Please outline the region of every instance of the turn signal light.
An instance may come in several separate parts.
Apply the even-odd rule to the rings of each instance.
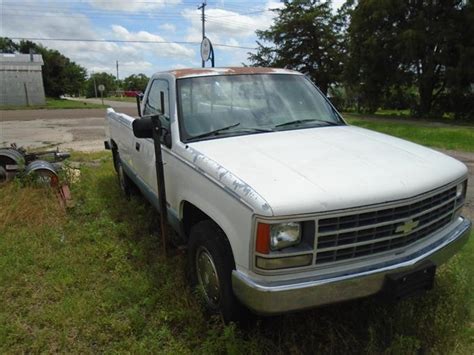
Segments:
[[[264,254],[268,254],[269,252],[270,238],[270,225],[263,223],[258,223],[257,227],[256,246],[256,251],[259,253]]]

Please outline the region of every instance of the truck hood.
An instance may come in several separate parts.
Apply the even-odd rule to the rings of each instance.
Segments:
[[[352,126],[337,126],[265,133],[203,141],[189,144],[194,156],[211,163],[200,166],[206,173],[219,179],[226,189],[250,203],[257,201],[253,206],[257,214],[281,216],[328,211],[370,205],[412,197],[429,191],[459,179],[468,173],[465,165],[454,159],[431,149],[387,135]]]

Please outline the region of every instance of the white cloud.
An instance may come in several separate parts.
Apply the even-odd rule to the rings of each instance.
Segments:
[[[164,31],[169,32],[175,32],[176,30],[176,26],[172,24],[168,23],[166,23],[161,25],[158,27]]]
[[[178,64],[174,64],[171,66],[171,70],[176,69],[184,69],[190,67],[188,66],[183,64],[177,63]]]
[[[344,3],[347,0],[333,0],[332,3],[332,7],[336,10],[340,8]]]
[[[209,8],[206,12],[206,36],[210,38],[213,43],[222,43],[226,41],[230,35],[233,38],[241,38],[243,39],[255,36],[255,30],[263,30],[270,27],[276,14],[271,11],[265,11],[252,13],[250,8],[248,14],[243,14],[233,11]],[[201,30],[201,20],[199,16],[200,11],[187,9],[182,12],[182,16],[191,23],[186,38],[189,41],[200,41],[202,37]],[[264,7],[265,10],[283,7],[282,3],[274,1],[268,1]]]
[[[35,42],[40,43],[49,48],[56,49],[77,63],[87,68],[89,72],[105,71],[114,74],[116,73],[116,61],[119,60],[120,77],[124,77],[133,73],[144,72],[149,75],[158,69],[156,64],[151,63],[164,58],[182,58],[187,60],[195,58],[195,50],[174,43],[168,44],[145,44],[129,43],[70,41],[45,41],[35,40]],[[44,11],[41,16],[35,17],[33,21],[26,22],[25,17],[15,16],[3,16],[2,21],[2,36],[18,38],[57,38],[80,39],[102,40],[107,38],[125,40],[166,41],[163,37],[145,31],[131,32],[122,26],[115,26],[106,30],[98,27],[85,15],[76,14],[70,17],[58,16],[53,12]],[[9,10],[10,14],[14,10]]]
[[[181,3],[181,0],[149,0],[145,1],[139,0],[89,0],[89,3],[94,7],[107,10],[111,10],[127,12],[135,12],[147,10],[151,10],[161,8],[165,5],[173,5]]]
[[[132,46],[136,48],[148,51],[152,51],[158,56],[163,56],[185,58],[192,58],[195,54],[194,50],[191,49],[179,44],[175,43],[160,44],[156,43],[133,43]],[[112,30],[116,36],[118,38],[122,40],[144,41],[167,42],[164,38],[158,35],[146,31],[130,32],[125,28],[119,25],[112,25]]]

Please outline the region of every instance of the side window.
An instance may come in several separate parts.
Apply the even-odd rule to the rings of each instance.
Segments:
[[[170,143],[167,143],[167,139],[170,139],[170,122],[169,99],[169,86],[167,81],[158,79],[159,80],[154,80],[150,89],[144,108],[144,115],[153,115],[160,114],[160,119],[162,127],[167,128],[167,132],[168,133],[164,132],[161,138],[162,143],[167,144],[165,145],[170,146]],[[160,92],[164,92],[164,115],[161,115],[162,111],[161,103]]]
[[[162,111],[160,95],[160,91],[164,92],[164,108],[165,116],[168,122],[169,127],[169,119],[170,115],[169,108],[169,89],[168,82],[164,80],[154,80],[150,89],[144,108],[144,115],[149,115],[160,114]]]

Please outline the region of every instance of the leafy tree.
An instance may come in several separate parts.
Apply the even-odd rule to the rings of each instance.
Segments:
[[[144,92],[148,83],[149,79],[145,74],[139,73],[141,74],[133,74],[123,79],[122,87],[126,90],[131,90],[140,91]]]
[[[258,48],[256,53],[249,53],[249,61],[255,66],[270,66],[291,68],[305,73],[326,93],[331,85],[337,82],[342,71],[342,37],[338,31],[339,23],[332,13],[331,1],[309,0],[299,0],[293,1],[285,0],[283,9],[274,10],[278,15],[274,24],[266,31],[257,31],[258,40],[257,42]]]
[[[363,105],[370,111],[377,109],[390,94],[397,91],[401,94],[412,86],[417,88],[417,97],[414,110],[421,117],[437,111],[439,115],[450,109],[448,103],[470,92],[470,85],[474,82],[472,73],[474,26],[472,15],[472,4],[461,0],[446,0],[442,1],[424,0],[360,0],[352,11],[351,22],[348,30],[349,50],[345,72],[345,76],[347,84],[358,89]]]
[[[398,35],[397,30],[404,17],[402,8],[399,0],[393,0],[367,1],[361,0],[351,12],[351,20],[348,30],[348,54],[345,60],[345,66],[344,75],[346,84],[356,93],[358,103],[364,111],[373,112],[381,105],[382,99],[393,83],[400,80],[396,75],[400,60],[400,52],[394,49],[398,43]]]
[[[95,97],[97,88],[97,95],[100,96],[100,93],[98,89],[98,85],[104,85],[105,89],[103,95],[105,96],[109,96],[111,92],[116,91],[118,87],[117,84],[116,77],[108,73],[103,72],[99,73],[95,73],[90,76],[86,83],[86,97]]]
[[[18,52],[18,45],[10,39],[6,37],[0,37],[0,53],[15,53],[17,50]]]
[[[82,91],[82,87],[85,81],[86,73],[85,68],[76,64],[55,50],[47,50],[39,49],[45,63],[43,67],[43,74],[46,96],[57,97],[63,94],[77,94]]]

